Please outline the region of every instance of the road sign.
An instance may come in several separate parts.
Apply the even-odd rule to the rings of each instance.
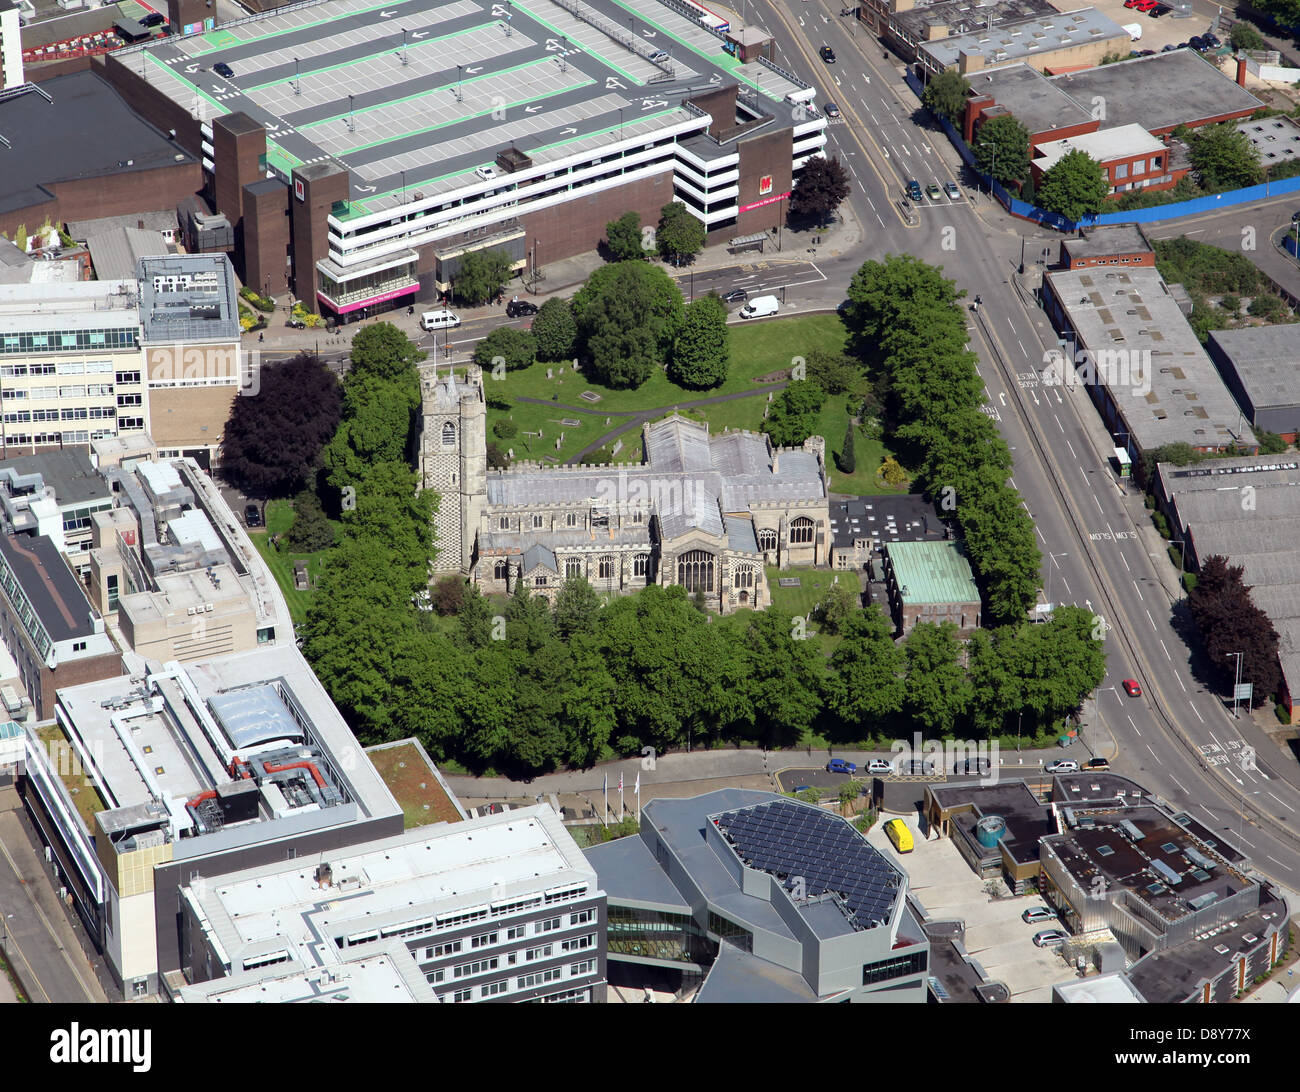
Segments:
[[[1253,683],[1239,683],[1235,685],[1234,697],[1234,701],[1251,701],[1253,696]]]

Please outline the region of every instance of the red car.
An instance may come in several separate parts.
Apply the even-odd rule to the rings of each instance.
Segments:
[[[1122,685],[1128,695],[1134,697],[1141,696],[1142,692],[1141,688],[1137,680],[1129,678],[1122,681]]]

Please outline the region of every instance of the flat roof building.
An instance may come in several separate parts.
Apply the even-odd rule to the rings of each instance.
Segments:
[[[952,67],[970,79],[983,69],[1021,62],[1037,70],[1059,70],[1095,65],[1110,53],[1128,49],[1130,37],[1125,29],[1096,8],[1089,7],[1067,12],[1053,11],[923,43],[917,47],[917,63],[928,79]]]
[[[1132,458],[1170,443],[1186,443],[1199,451],[1221,451],[1236,448],[1252,454],[1259,444],[1210,359],[1156,268],[1122,268],[1049,271],[1044,280],[1044,303],[1053,323],[1073,348],[1071,364],[1059,358],[1049,365],[1050,382],[1085,383],[1107,427],[1125,443]]]
[[[264,13],[242,21],[236,41],[225,29],[161,40],[116,52],[105,60],[105,73],[156,126],[175,130],[177,143],[203,159],[217,207],[243,235],[237,263],[243,281],[279,294],[289,288],[306,305],[347,322],[447,288],[467,251],[502,249],[518,272],[595,248],[606,222],[631,209],[653,223],[663,205],[678,199],[704,224],[715,241],[775,229],[799,167],[824,148],[826,120],[809,105],[817,91],[763,58],[744,65],[726,49],[728,43],[685,9],[651,0],[529,0],[504,10],[430,0],[400,0],[383,19],[361,0],[329,0]],[[220,61],[234,73],[222,78],[213,67]],[[350,99],[347,86],[368,88]]]
[[[922,496],[911,494],[884,494],[853,497],[829,502],[830,526],[832,541],[832,563],[835,568],[861,568],[867,565],[885,542],[940,540],[948,536],[949,529],[936,513],[933,505]]]
[[[398,999],[458,1003],[482,1001],[603,1002],[605,899],[597,874],[549,806],[539,805],[454,823],[420,827],[387,839],[347,847],[306,862],[277,862],[221,877],[215,882],[182,888],[181,931],[187,956],[183,966],[188,983],[211,983],[204,990],[209,1001],[221,982],[244,993],[227,999],[260,1000],[247,974],[256,970],[272,991],[311,996],[311,984],[320,971],[356,976],[359,957],[384,958],[386,970],[367,969],[367,982],[379,977],[381,989],[395,989]],[[411,979],[428,985],[428,992],[408,988]]]
[[[95,470],[86,452],[75,447],[16,457],[0,461],[0,509],[4,530],[15,533],[35,533],[49,538],[59,551],[69,555],[70,563],[80,572],[89,559],[76,556],[91,548],[91,519],[94,513],[112,507],[113,503],[108,484]]]
[[[1041,182],[1042,177],[1065,156],[1073,152],[1081,152],[1100,164],[1112,196],[1134,189],[1164,189],[1173,186],[1185,171],[1175,170],[1171,164],[1171,153],[1162,140],[1152,135],[1142,126],[1135,123],[1067,137],[1037,145],[1031,164],[1035,179]]]
[[[203,187],[199,160],[131,110],[122,96],[92,72],[86,71],[52,78],[0,102],[0,130],[7,139],[0,146],[0,230],[11,236],[21,224],[33,230],[45,220],[56,226],[64,221],[133,213],[147,194],[147,202],[171,205]]]
[[[762,791],[725,789],[688,799],[656,799],[643,806],[640,833],[585,851],[609,900],[608,951],[622,981],[635,983],[638,975],[666,975],[701,1003],[925,1002],[929,943],[907,900],[908,878],[902,867],[869,844],[845,819],[801,802]]]
[[[940,541],[904,541],[883,543],[884,575],[889,591],[890,607],[900,631],[905,634],[919,622],[951,622],[964,631],[979,628],[981,597],[961,544],[954,540]]]
[[[1300,387],[1297,383],[1297,369],[1300,365],[1300,323],[1211,331],[1205,348],[1252,426],[1278,434],[1289,443],[1294,443],[1300,431]]]
[[[162,977],[183,967],[175,920],[180,887],[299,855],[313,857],[402,830],[402,813],[304,659],[288,644],[184,665],[175,662],[143,672],[59,690],[55,713],[59,727],[84,765],[83,793],[99,799],[100,809],[82,813],[35,740],[29,749],[24,790],[57,865],[60,880],[126,996],[157,992]]]
[[[1057,10],[1046,0],[998,0],[979,6],[973,6],[960,0],[942,0],[936,3],[918,3],[913,0],[867,0],[862,9],[862,17],[909,61],[916,59],[923,44],[1000,28],[1008,24],[1055,15]]]
[[[1079,235],[1062,238],[1060,246],[1060,263],[1064,268],[1072,270],[1104,265],[1155,266],[1154,250],[1139,224],[1100,225],[1084,229]]]
[[[1258,156],[1261,165],[1267,170],[1281,163],[1289,162],[1300,157],[1300,127],[1291,117],[1275,116],[1238,122],[1235,129],[1245,135]]]
[[[0,533],[0,632],[17,664],[20,678],[40,720],[54,715],[56,688],[121,675],[122,661],[100,618],[89,602],[80,582],[52,539],[39,535]]]

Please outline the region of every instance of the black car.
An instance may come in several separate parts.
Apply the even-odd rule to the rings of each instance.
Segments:
[[[721,298],[724,302],[733,303],[746,301],[748,297],[747,291],[742,288],[736,288],[722,295]]]
[[[262,519],[260,511],[257,505],[249,503],[245,508],[245,521],[247,526],[251,528],[262,526]]]
[[[1110,768],[1109,760],[1099,757],[1088,760],[1083,766],[1084,771],[1108,771]]]
[[[506,310],[507,317],[512,318],[534,315],[538,312],[538,306],[528,301],[515,299],[510,301],[507,305]]]
[[[1221,40],[1212,32],[1208,32],[1201,36],[1202,40],[1206,44],[1208,48],[1215,49],[1219,48],[1222,44]]]
[[[1172,6],[1161,4],[1148,12],[1149,16],[1153,18],[1160,18],[1172,11]]]
[[[819,55],[826,64],[831,64],[836,62],[836,57],[832,48],[825,45],[819,49]]]
[[[224,78],[229,79],[233,77],[234,73],[230,66],[223,62],[217,62],[212,66],[214,71],[220,76]]]
[[[166,17],[160,13],[156,12],[151,12],[139,20],[141,26],[149,28],[156,27],[162,25],[166,22]]]

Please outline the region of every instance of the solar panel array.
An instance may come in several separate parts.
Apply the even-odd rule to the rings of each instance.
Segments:
[[[776,801],[722,814],[713,821],[746,866],[775,876],[787,890],[794,890],[801,877],[808,899],[834,892],[841,899],[851,925],[856,929],[870,929],[888,921],[899,893],[901,875],[848,824],[832,816],[792,801]]]

